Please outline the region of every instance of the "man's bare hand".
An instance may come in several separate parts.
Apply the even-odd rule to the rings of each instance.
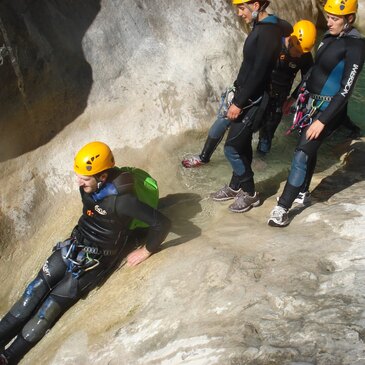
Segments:
[[[142,247],[131,252],[127,257],[127,266],[131,266],[129,267],[135,266],[139,264],[145,260],[150,256],[151,256],[151,252],[150,252],[144,247]]]
[[[238,108],[236,105],[232,104],[229,108],[227,114],[227,118],[230,120],[234,120],[238,118],[238,117],[241,113],[242,109]]]

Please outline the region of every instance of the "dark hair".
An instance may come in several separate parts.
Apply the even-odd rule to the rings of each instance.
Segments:
[[[108,177],[110,175],[113,170],[113,168],[108,168],[110,169],[107,169],[97,173],[98,174],[92,175],[97,179],[95,180],[99,180],[100,176],[106,173],[108,174]]]
[[[267,8],[270,3],[270,1],[268,0],[252,0],[248,2],[248,4],[252,4],[256,2],[260,3],[260,10],[258,11],[263,11]]]

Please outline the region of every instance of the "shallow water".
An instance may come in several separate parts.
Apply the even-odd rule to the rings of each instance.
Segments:
[[[256,153],[256,148],[258,141],[258,132],[253,137],[253,147],[254,153],[253,164],[253,168],[255,175],[256,188],[267,197],[274,193],[276,188],[282,181],[286,179],[290,166],[293,153],[298,139],[298,134],[294,131],[288,136],[284,134],[290,126],[292,121],[292,115],[282,117],[282,121],[277,130],[272,144],[272,148],[269,154],[263,157]],[[190,169],[186,169],[180,166],[179,173],[181,179],[181,183],[187,188],[203,196],[208,197],[209,193],[216,190],[223,185],[229,183],[231,172],[230,166],[225,158],[223,150],[224,141],[222,141],[215,152],[209,164],[200,168]],[[344,153],[351,140],[347,138],[349,130],[341,126],[336,132],[325,141],[321,147],[317,164],[316,173],[332,168],[341,163],[340,157]],[[362,105],[365,101],[365,72],[362,72],[350,101],[348,111],[351,118],[361,129],[365,128]],[[177,153],[180,159],[187,155],[199,153],[204,143],[208,131],[204,132],[199,131],[199,133],[193,134],[186,144]]]

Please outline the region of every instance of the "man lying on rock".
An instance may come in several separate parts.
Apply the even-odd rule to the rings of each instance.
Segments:
[[[136,168],[117,168],[110,148],[102,142],[91,142],[83,147],[76,155],[74,165],[83,205],[83,213],[68,239],[57,244],[36,277],[27,287],[24,293],[0,322],[0,364],[17,364],[23,357],[46,333],[67,310],[116,268],[125,254],[125,249],[135,238],[135,231],[143,232],[145,245],[134,249],[126,258],[127,265],[134,266],[144,261],[157,250],[166,237],[170,227],[170,220],[156,209],[158,202],[158,189],[156,181],[144,171]],[[4,351],[5,346],[15,337],[14,341]]]

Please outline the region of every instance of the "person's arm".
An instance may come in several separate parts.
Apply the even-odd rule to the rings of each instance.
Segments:
[[[266,78],[270,73],[275,65],[275,62],[278,56],[278,43],[272,40],[273,35],[272,32],[273,26],[263,24],[257,26],[261,28],[257,34],[255,41],[255,47],[248,50],[249,51],[255,52],[255,61],[252,66],[253,66],[246,74],[245,80],[239,81],[243,84],[237,91],[233,100],[232,108],[236,107],[241,109],[248,104],[250,99],[258,94],[263,84],[269,82]]]
[[[296,101],[305,81],[306,80],[307,80],[310,74],[310,71],[314,63],[313,57],[311,53],[307,52],[302,55],[300,59],[300,64],[301,80],[294,90],[288,98],[284,103],[283,108],[283,114],[285,115],[289,114],[291,107],[295,101]]]
[[[128,256],[128,264],[133,267],[148,258],[154,252],[158,251],[159,247],[166,237],[170,229],[171,225],[170,220],[159,211],[140,201],[133,194],[126,194],[118,197],[116,200],[116,212],[119,217],[127,216],[141,221],[149,225],[146,240],[146,246],[134,251]]]
[[[333,97],[328,106],[320,116],[320,119],[315,120],[308,129],[306,133],[306,139],[311,140],[318,138],[325,126],[327,124],[340,112],[343,107],[348,101],[352,93],[356,83],[356,81],[362,69],[365,57],[364,39],[350,39],[345,61],[345,67],[342,80],[341,81],[341,86],[339,92]]]
[[[329,123],[338,113],[348,101],[353,91],[358,77],[362,69],[365,57],[365,42],[363,39],[354,38],[350,39],[347,39],[347,50],[344,62],[345,62],[344,70],[339,91],[332,98],[327,108],[323,112],[320,117],[321,122],[325,124]]]

